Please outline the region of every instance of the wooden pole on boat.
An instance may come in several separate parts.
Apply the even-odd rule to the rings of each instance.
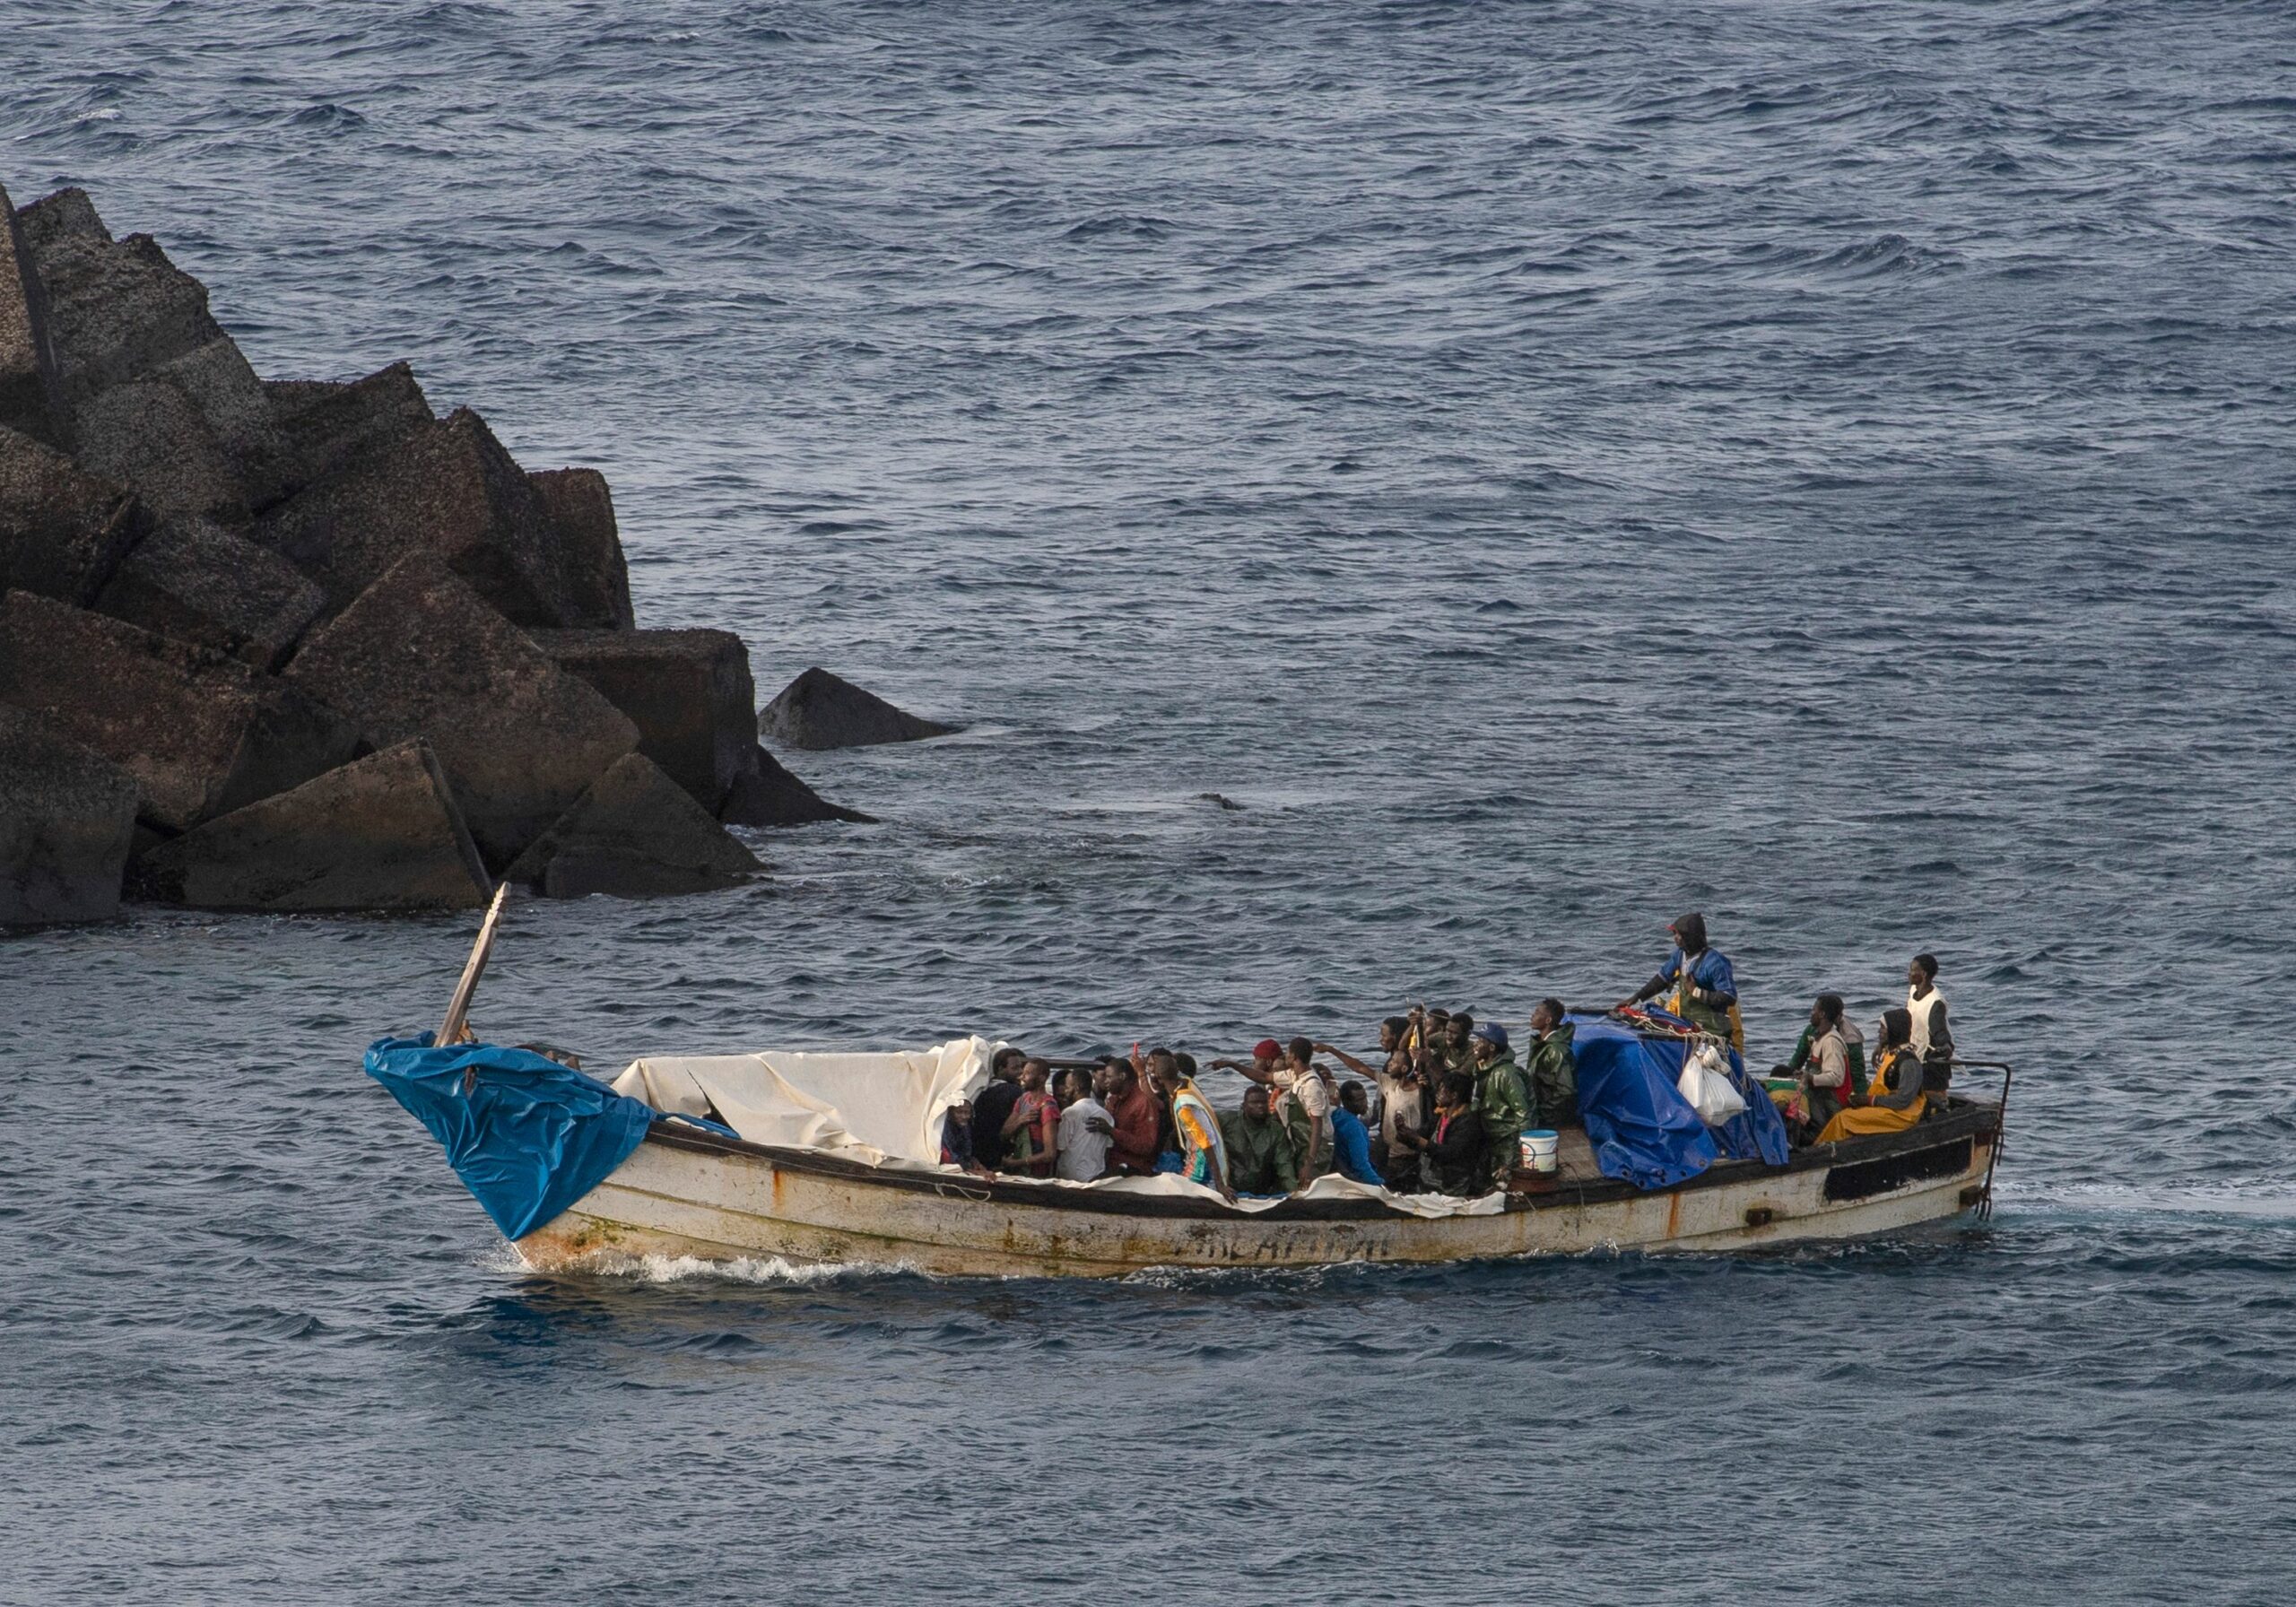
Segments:
[[[461,1042],[468,1038],[466,1021],[469,1005],[486,966],[509,887],[506,880],[496,890],[433,1044],[443,1047]]]

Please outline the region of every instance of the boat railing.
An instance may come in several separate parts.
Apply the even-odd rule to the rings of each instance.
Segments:
[[[1989,1220],[1992,1212],[1994,1178],[2005,1142],[2005,1112],[2013,1075],[2013,1066],[2004,1062],[1963,1059],[1957,1056],[1949,1063],[1953,1072],[1971,1071],[2000,1073],[1999,1091],[1996,1105],[1994,1138],[1977,1213],[1979,1220]]]

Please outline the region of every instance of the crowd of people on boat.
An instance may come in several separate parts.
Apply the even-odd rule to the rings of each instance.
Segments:
[[[1261,1040],[1248,1055],[1209,1060],[1163,1047],[1086,1062],[1057,1062],[1007,1046],[996,1052],[987,1087],[944,1116],[941,1160],[971,1172],[1089,1182],[1109,1177],[1178,1175],[1229,1197],[1287,1195],[1331,1173],[1398,1193],[1483,1195],[1515,1175],[1524,1134],[1552,1134],[1559,1147],[1589,1160],[1579,1104],[1573,1025],[1561,1001],[1546,997],[1533,1011],[1520,1055],[1507,1026],[1465,1011],[1416,1006],[1382,1021],[1376,1063],[1306,1037]],[[1925,952],[1909,965],[1907,1004],[1883,1012],[1873,1064],[1839,994],[1819,995],[1790,1059],[1770,1069],[1775,1096],[1796,1143],[1822,1143],[1909,1127],[1942,1106],[1954,1050],[1935,959]],[[1669,926],[1675,944],[1664,967],[1612,1013],[1647,1023],[1646,1002],[1656,1000],[1685,1033],[1744,1047],[1735,970],[1693,913]],[[1217,1110],[1197,1084],[1200,1072],[1233,1071],[1247,1085],[1237,1108]]]

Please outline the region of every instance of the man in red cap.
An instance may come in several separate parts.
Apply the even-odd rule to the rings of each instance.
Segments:
[[[1219,1059],[1209,1062],[1207,1069],[1233,1071],[1253,1081],[1273,1086],[1283,1055],[1283,1046],[1271,1038],[1260,1040],[1252,1049],[1252,1059],[1248,1064],[1233,1059]]]
[[[1283,1044],[1271,1038],[1256,1044],[1249,1065],[1230,1058],[1211,1062],[1212,1068],[1232,1070],[1250,1081],[1269,1088],[1274,1113],[1291,1135],[1299,1177],[1303,1185],[1327,1168],[1332,1150],[1329,1122],[1330,1091],[1309,1064],[1314,1046],[1307,1038],[1294,1038],[1290,1054]]]

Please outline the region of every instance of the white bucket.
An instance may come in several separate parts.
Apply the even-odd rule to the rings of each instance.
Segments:
[[[1552,1130],[1527,1130],[1519,1134],[1521,1162],[1525,1168],[1537,1173],[1553,1173],[1557,1168],[1558,1134]]]

